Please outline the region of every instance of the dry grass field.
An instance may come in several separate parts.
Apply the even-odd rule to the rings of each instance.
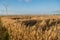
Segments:
[[[0,19],[0,40],[60,40],[60,15],[42,15],[38,16],[1,16]]]

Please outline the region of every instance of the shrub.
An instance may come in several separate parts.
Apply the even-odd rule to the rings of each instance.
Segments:
[[[9,37],[8,34],[7,30],[3,27],[3,25],[1,21],[1,16],[0,19],[0,40],[9,40],[8,37]]]

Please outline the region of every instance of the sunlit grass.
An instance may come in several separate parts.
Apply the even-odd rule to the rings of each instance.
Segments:
[[[7,38],[8,36],[7,36],[7,32],[9,34],[9,40],[60,40],[60,32],[59,32],[60,30],[58,31],[58,27],[60,27],[60,22],[59,22],[59,19],[57,20],[56,19],[53,20],[53,19],[50,19],[50,21],[48,21],[49,18],[48,19],[46,19],[46,21],[45,20],[40,21],[40,20],[37,19],[37,23],[34,23],[34,24],[30,24],[33,23],[33,21],[32,22],[29,22],[30,21],[30,19],[29,20],[24,20],[23,18],[22,20],[24,20],[24,21],[22,21],[20,20],[20,21],[18,19],[16,20],[15,19],[14,20],[6,17],[6,18],[1,19],[0,23],[1,27],[4,27],[7,31],[3,31],[2,35],[3,34],[3,37],[2,37],[3,40],[5,40],[5,39],[7,40],[8,38]],[[56,22],[58,22],[57,24]],[[28,23],[28,24],[25,24]],[[4,19],[6,19],[4,20]],[[2,26],[2,25],[4,25]],[[26,26],[26,25],[28,25]],[[33,20],[33,19],[32,19]],[[19,21],[19,22],[18,21]],[[25,22],[24,21],[25,21]],[[48,24],[48,25],[47,25]],[[58,24],[59,24],[59,25]],[[60,29],[60,28],[59,28]]]

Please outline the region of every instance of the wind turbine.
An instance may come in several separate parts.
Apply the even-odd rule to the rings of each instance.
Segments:
[[[6,0],[3,0],[2,4],[5,9],[6,14],[8,15],[8,4]]]
[[[6,14],[8,15],[8,5],[4,4],[2,5],[4,6],[6,10]]]

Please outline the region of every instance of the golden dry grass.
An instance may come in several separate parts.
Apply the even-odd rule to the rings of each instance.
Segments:
[[[8,32],[9,36],[9,40],[60,40],[60,16],[54,15],[56,16],[51,15],[53,16],[49,15],[51,16],[46,16],[42,15],[44,16],[40,15],[42,16],[3,16],[1,17],[1,21],[3,25],[2,27],[6,28],[6,29]]]

